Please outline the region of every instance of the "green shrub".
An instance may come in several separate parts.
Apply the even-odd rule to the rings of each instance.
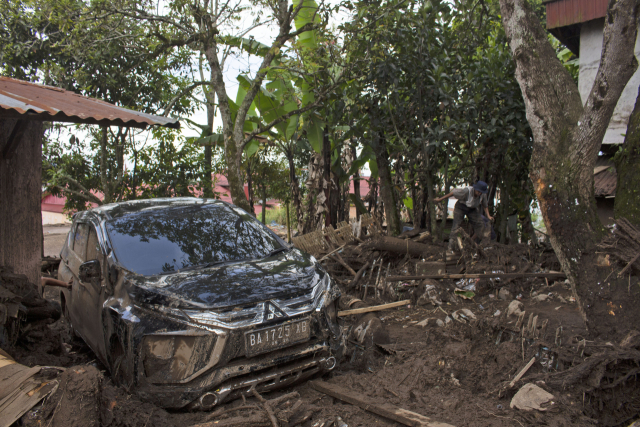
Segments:
[[[286,206],[282,204],[282,206],[274,208],[268,209],[265,216],[266,224],[270,224],[274,220],[277,224],[286,226]],[[295,229],[297,226],[297,221],[293,212],[293,207],[290,205],[289,209],[291,229]],[[258,218],[261,219],[261,214],[257,214]]]

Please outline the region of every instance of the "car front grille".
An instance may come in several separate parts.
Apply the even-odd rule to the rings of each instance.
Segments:
[[[281,313],[282,318],[289,318],[309,312],[323,305],[327,295],[329,280],[322,280],[309,292],[287,298],[276,298],[249,306],[231,308],[224,310],[180,310],[180,313],[187,316],[191,322],[201,325],[234,329],[261,324],[266,320],[266,313],[275,311]]]

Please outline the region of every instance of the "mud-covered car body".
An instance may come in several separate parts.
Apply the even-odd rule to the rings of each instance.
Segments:
[[[289,246],[245,211],[222,201],[191,198],[173,198],[116,203],[77,213],[60,257],[59,279],[73,284],[61,294],[63,309],[76,331],[110,370],[116,381],[145,399],[167,408],[198,407],[205,409],[248,392],[251,387],[264,391],[279,388],[334,368],[344,349],[343,337],[336,318],[338,289],[313,257]]]

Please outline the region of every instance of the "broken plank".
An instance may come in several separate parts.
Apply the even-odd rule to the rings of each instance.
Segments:
[[[497,274],[489,273],[480,273],[476,274],[472,273],[466,274],[453,274],[431,275],[409,276],[388,276],[385,280],[389,282],[409,280],[436,279],[456,279],[479,278],[505,278],[503,279],[512,278],[564,278],[567,276],[563,273],[495,273]]]
[[[411,300],[405,300],[376,306],[366,307],[348,310],[338,312],[339,317],[351,315],[355,314],[359,314],[378,311],[401,306],[406,305],[411,303]]]
[[[525,373],[526,373],[536,360],[535,355],[527,364],[509,384],[509,388],[512,388],[518,380],[520,380]]]
[[[15,389],[0,402],[0,427],[9,427],[14,423],[41,400],[56,389],[58,382],[57,380],[47,381],[38,380],[34,378],[29,378],[22,383],[19,388]]]
[[[318,391],[346,402],[359,407],[365,410],[411,427],[453,427],[452,425],[435,421],[430,418],[420,414],[385,403],[373,403],[369,397],[350,389],[318,380],[310,382],[311,387]]]

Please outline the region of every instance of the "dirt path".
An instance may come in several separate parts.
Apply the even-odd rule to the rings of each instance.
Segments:
[[[56,225],[54,226],[43,226],[44,246],[44,256],[60,257],[60,252],[70,229],[70,225]]]

